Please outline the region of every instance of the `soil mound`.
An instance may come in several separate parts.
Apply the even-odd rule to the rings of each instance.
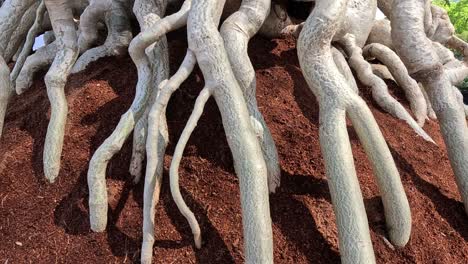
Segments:
[[[45,183],[42,168],[42,151],[50,111],[42,74],[28,92],[10,103],[3,137],[0,142],[0,263],[139,263],[139,249],[142,237],[142,184],[132,185],[128,169],[131,147],[131,139],[109,164],[107,175],[110,207],[108,229],[103,233],[92,233],[89,229],[86,174],[91,155],[111,132],[132,101],[137,78],[135,67],[128,57],[101,59],[84,72],[71,77],[66,88],[69,105],[69,114],[60,174],[55,184]],[[278,191],[270,196],[275,248],[275,263],[339,263],[337,231],[319,144],[318,131],[318,106],[299,69],[294,39],[268,40],[258,37],[251,41],[250,55],[257,72],[258,102],[276,142],[281,161],[282,183]],[[377,263],[468,263],[468,225],[437,122],[429,121],[424,128],[439,145],[434,145],[417,136],[405,123],[386,114],[372,102],[369,90],[362,88],[361,93],[368,103],[388,143],[401,175],[412,210],[413,230],[409,244],[404,249],[395,249],[386,242],[385,224],[382,205],[370,164],[352,126],[348,126],[356,167],[365,201]],[[154,263],[243,263],[243,245],[238,182],[233,170],[232,160],[216,105],[211,98],[185,152],[180,173],[183,196],[201,224],[204,246],[199,250],[195,250],[188,224],[178,211],[170,196],[166,172],[160,202],[157,207]],[[168,119],[171,142],[165,160],[167,169],[178,138],[188,118],[204,79],[197,69],[173,97],[168,108]],[[183,31],[169,34],[171,70],[175,71],[182,60],[186,45]],[[393,82],[388,82],[392,93],[407,106],[403,92]]]

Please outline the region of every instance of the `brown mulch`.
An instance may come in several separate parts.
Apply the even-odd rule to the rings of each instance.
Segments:
[[[42,73],[29,91],[10,104],[3,136],[0,142],[0,263],[139,263],[139,252],[142,236],[142,184],[132,185],[128,169],[131,147],[131,139],[110,163],[107,172],[110,206],[107,232],[93,233],[89,228],[86,178],[88,163],[95,150],[112,131],[132,101],[137,77],[132,61],[127,57],[101,59],[84,72],[70,77],[66,90],[69,104],[69,114],[60,175],[55,184],[48,184],[43,178],[42,153],[49,113],[49,107]],[[337,230],[318,139],[318,106],[300,71],[293,39],[269,40],[258,37],[252,40],[250,47],[251,58],[257,71],[258,103],[271,130],[280,154],[283,181],[277,193],[270,196],[276,263],[340,263]],[[368,159],[352,127],[348,126],[356,166],[366,206],[376,258],[379,263],[468,263],[468,217],[464,211],[437,122],[429,121],[424,128],[434,139],[439,146],[426,142],[415,134],[405,123],[386,114],[373,103],[368,88],[362,88],[362,95],[367,101],[386,139],[399,170],[412,209],[413,229],[410,241],[404,249],[391,249],[384,240],[386,236],[383,208]],[[203,249],[195,250],[188,224],[178,211],[171,198],[166,177],[156,215],[156,241],[154,249],[154,263],[243,263],[243,245],[238,183],[232,164],[232,158],[225,138],[220,116],[214,100],[210,100],[184,154],[180,170],[182,193],[201,225],[204,241]],[[194,104],[195,98],[203,85],[203,79],[198,68],[173,97],[168,108],[168,119],[171,143],[168,147],[165,164],[167,169],[176,143]],[[183,31],[169,35],[172,72],[176,70],[183,57],[186,44],[183,40]],[[395,84],[388,82],[394,96],[406,104],[403,93]]]

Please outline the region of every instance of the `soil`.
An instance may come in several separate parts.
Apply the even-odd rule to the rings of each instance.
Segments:
[[[91,155],[111,132],[132,101],[137,77],[135,68],[128,56],[99,60],[82,73],[70,77],[66,89],[69,106],[68,122],[60,174],[55,184],[48,184],[44,178],[42,166],[42,151],[50,111],[42,72],[30,90],[10,103],[3,137],[0,144],[0,263],[138,263],[142,236],[142,184],[133,185],[128,170],[132,142],[127,142],[110,163],[107,172],[110,210],[107,231],[95,234],[89,229],[86,174]],[[319,144],[317,102],[307,86],[298,65],[294,39],[270,40],[257,37],[251,41],[250,53],[257,75],[259,105],[272,132],[280,155],[282,172],[281,187],[270,198],[274,237],[274,257],[276,263],[340,263],[337,230]],[[168,111],[170,142],[165,160],[165,179],[156,215],[156,241],[154,249],[154,263],[242,263],[244,259],[238,181],[233,170],[232,159],[215,102],[211,98],[185,151],[180,170],[182,193],[201,225],[204,242],[202,249],[195,250],[189,227],[171,199],[167,178],[167,169],[178,138],[187,120],[204,80],[198,68],[171,99]],[[372,110],[397,164],[412,209],[413,225],[411,239],[405,248],[395,249],[387,242],[382,204],[369,161],[351,125],[348,129],[361,188],[364,197],[377,263],[468,263],[468,224],[437,122],[429,120],[423,128],[437,141],[437,146],[421,139],[403,122],[385,113],[372,102],[368,88],[360,85],[362,95]],[[169,35],[172,73],[180,66],[186,46],[183,30]],[[392,94],[407,106],[403,92],[393,83],[388,81]]]

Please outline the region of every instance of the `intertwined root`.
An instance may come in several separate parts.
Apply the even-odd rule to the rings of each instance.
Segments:
[[[256,34],[264,22],[268,14],[270,7],[270,0],[243,0],[240,9],[225,20],[220,31],[233,72],[239,85],[243,92],[251,118],[260,125],[254,127],[256,134],[258,135],[262,150],[263,156],[267,165],[268,177],[268,184],[270,192],[274,192],[279,186],[281,173],[279,166],[278,156],[274,141],[271,134],[257,105],[256,94],[256,83],[255,72],[247,52],[249,39]]]
[[[439,58],[425,32],[425,19],[428,15],[425,0],[419,0],[410,1],[400,0],[394,0],[392,8],[392,36],[398,54],[407,67],[409,72],[416,80],[421,82],[427,92],[433,108],[438,118],[445,143],[447,147],[448,154],[465,207],[466,212],[468,213],[468,129],[465,117],[464,107],[458,98],[443,66]]]
[[[357,45],[353,34],[346,34],[343,38],[338,41],[342,45],[349,57],[349,65],[355,70],[360,81],[367,86],[371,87],[372,91],[372,95],[377,104],[387,112],[398,118],[403,120],[419,135],[428,141],[434,143],[432,139],[418,124],[400,103],[389,94],[388,89],[384,81],[374,74],[370,65],[364,58],[361,50]],[[419,114],[419,110],[424,111],[418,105],[417,109]],[[421,122],[424,122],[425,117],[423,117]],[[399,68],[395,69],[399,71]]]
[[[377,178],[378,185],[381,190],[387,225],[391,241],[397,246],[404,246],[409,238],[411,227],[411,219],[409,207],[397,170],[387,146],[370,111],[361,98],[347,85],[347,81],[339,72],[334,62],[329,44],[339,28],[347,4],[347,0],[329,1],[322,0],[317,2],[315,8],[307,20],[299,37],[297,47],[300,64],[307,82],[319,101],[320,111],[320,141],[336,216],[340,241],[340,250],[343,263],[375,263],[364,206],[354,166],[345,120],[347,113],[370,159]]]
[[[164,71],[164,74],[158,75],[162,78],[159,80],[152,80],[158,76],[153,76],[153,65],[145,53],[145,49],[140,49],[130,48],[130,54],[137,67],[138,75],[138,80],[135,98],[130,108],[121,118],[116,128],[113,132],[96,151],[91,160],[88,173],[90,217],[91,228],[95,231],[104,231],[107,224],[107,192],[105,180],[105,174],[107,165],[112,156],[119,151],[134,128],[135,124],[142,116],[145,110],[146,104],[151,92],[150,90],[155,81],[159,82],[167,77],[168,64],[155,70]],[[142,24],[143,29],[160,21],[159,17],[164,11],[160,7],[155,5],[148,7],[143,1],[135,1],[134,12],[142,16],[151,15],[152,20],[148,21],[149,25]],[[164,49],[156,52],[167,57],[167,44],[160,45],[156,44],[152,48]],[[164,38],[159,41],[165,42],[164,32],[159,37]],[[167,62],[167,59],[161,61]]]
[[[381,44],[373,43],[375,44],[370,44],[364,47],[363,51],[363,55],[368,58],[375,58],[387,66],[391,74],[399,86],[403,89],[410,104],[411,109],[418,123],[422,127],[427,117],[427,105],[423,95],[416,81],[410,77],[405,66],[398,56],[389,48]]]
[[[233,155],[235,170],[239,179],[243,220],[246,263],[273,263],[272,232],[268,198],[267,169],[257,137],[251,125],[250,116],[244,96],[232,70],[229,61],[221,36],[217,30],[217,24],[225,1],[212,1],[194,0],[189,16],[187,25],[189,48],[195,55],[205,79],[205,85],[213,88],[213,96],[219,108],[222,118],[228,143]]]
[[[125,52],[132,38],[131,28],[128,11],[130,1],[126,0],[100,0],[96,1],[92,1],[85,10],[80,18],[80,36],[78,43],[82,54],[73,67],[72,72],[75,73],[83,70],[92,62],[106,56],[116,56]],[[97,29],[98,21],[104,18],[105,23],[108,31],[108,35],[105,41],[102,45],[90,49],[91,45],[98,39],[98,31]]]

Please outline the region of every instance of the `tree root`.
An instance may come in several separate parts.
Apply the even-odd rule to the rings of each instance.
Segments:
[[[333,60],[330,48],[330,43],[342,21],[347,4],[347,0],[330,1],[320,0],[307,20],[299,37],[297,46],[300,65],[309,86],[319,101],[320,113],[320,143],[324,157],[331,195],[337,220],[338,232],[340,240],[340,250],[343,263],[376,263],[370,238],[368,225],[354,165],[346,127],[346,114],[347,112],[369,157],[376,175],[378,184],[381,191],[390,238],[395,245],[402,246],[406,244],[409,238],[411,226],[411,217],[408,202],[395,165],[384,139],[370,111],[362,99],[348,86],[346,81],[339,72]]]
[[[427,117],[427,105],[423,95],[416,81],[410,77],[405,66],[398,56],[389,48],[381,44],[373,43],[364,47],[363,52],[364,57],[369,58],[376,58],[388,68],[398,85],[403,89],[410,104],[410,107],[418,123],[422,128]]]
[[[43,161],[44,165],[44,173],[46,177],[50,182],[54,182],[59,173],[65,126],[68,109],[64,91],[65,86],[67,79],[72,67],[78,56],[77,35],[76,33],[72,10],[65,0],[45,0],[45,2],[57,40],[57,53],[51,66],[45,77],[47,92],[51,105],[51,116],[48,127],[44,147]]]
[[[396,50],[410,73],[414,76],[416,80],[420,81],[426,89],[436,114],[438,118],[444,140],[447,147],[448,155],[456,178],[457,184],[465,206],[465,210],[468,214],[468,129],[465,117],[464,109],[457,96],[437,55],[433,48],[431,41],[427,38],[424,25],[425,19],[425,0],[408,1],[402,0],[394,0],[392,8],[392,36],[395,41]]]
[[[76,73],[83,70],[92,62],[107,56],[116,56],[125,52],[132,38],[131,27],[127,10],[126,1],[118,1],[114,0],[105,5],[106,1],[93,1],[85,10],[81,18],[80,28],[81,32],[79,40],[80,50],[83,54],[79,57],[72,70],[72,73]],[[97,29],[96,14],[97,18],[104,17],[105,23],[107,27],[108,35],[103,45],[89,49],[90,45],[97,39]],[[90,9],[93,11],[88,11]]]
[[[187,26],[189,49],[194,52],[205,80],[205,85],[213,88],[213,96],[219,108],[226,134],[227,140],[233,155],[235,170],[239,178],[243,221],[245,254],[247,263],[273,263],[272,230],[269,206],[267,170],[258,139],[251,124],[250,115],[241,89],[230,66],[229,59],[225,50],[223,41],[217,29],[222,7],[225,1],[215,1],[194,0],[188,20]]]
[[[89,200],[91,229],[97,232],[104,231],[107,224],[107,193],[105,181],[105,175],[107,164],[114,154],[118,152],[133,129],[136,123],[143,115],[148,98],[150,94],[150,88],[153,83],[152,65],[145,53],[145,47],[141,49],[136,49],[130,45],[130,54],[137,67],[138,75],[138,80],[135,98],[130,108],[121,118],[116,128],[113,132],[96,151],[91,160],[88,172]],[[152,13],[152,20],[147,22],[156,24],[160,21],[159,17],[164,10],[160,10],[155,4],[150,11],[146,9],[139,10],[138,8],[147,7],[140,1],[135,1],[135,13],[142,12]],[[163,38],[159,41],[166,41],[164,36],[165,32],[157,37]],[[160,54],[167,54],[167,51],[159,51]],[[154,48],[161,47],[155,44]],[[147,25],[141,25],[142,28]],[[134,39],[132,43],[138,40]],[[167,44],[162,47],[167,47]]]
[[[435,143],[432,139],[418,124],[411,116],[402,105],[391,96],[384,81],[372,73],[371,65],[366,61],[365,61],[362,55],[362,51],[355,43],[353,35],[348,34],[338,41],[343,45],[343,46],[349,57],[349,65],[355,70],[360,81],[367,86],[371,87],[374,100],[387,112],[396,117],[403,120],[419,135],[426,140]]]
[[[255,71],[247,53],[248,43],[251,37],[257,33],[265,20],[268,14],[270,7],[270,0],[243,0],[240,9],[227,18],[222,25],[220,32],[223,39],[225,48],[234,74],[241,89],[242,89],[250,115],[259,125],[256,134],[259,135],[259,140],[261,145],[263,156],[267,165],[268,177],[268,184],[270,192],[274,192],[279,187],[281,174],[278,156],[274,141],[261,113],[258,108],[256,97],[256,84]]]

